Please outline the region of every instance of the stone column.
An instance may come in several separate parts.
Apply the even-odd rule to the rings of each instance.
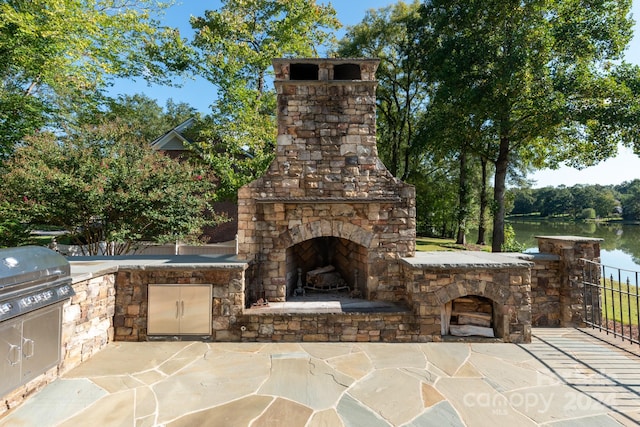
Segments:
[[[539,252],[554,254],[560,256],[560,266],[559,270],[560,280],[560,327],[577,327],[584,326],[584,288],[581,281],[583,269],[581,259],[597,262],[600,262],[600,243],[603,239],[572,236],[537,236]]]

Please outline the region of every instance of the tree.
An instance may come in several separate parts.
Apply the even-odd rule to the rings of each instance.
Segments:
[[[491,145],[487,135],[483,128],[484,123],[480,120],[466,108],[466,102],[464,98],[458,98],[456,93],[439,90],[434,90],[428,109],[420,123],[419,130],[419,137],[416,146],[442,157],[452,157],[456,159],[459,165],[459,176],[457,218],[458,229],[456,243],[461,244],[466,244],[467,223],[471,221],[472,214],[474,210],[474,198],[479,199],[478,222],[478,244],[484,244],[485,216],[488,207],[487,158],[491,157]],[[477,181],[480,177],[480,185],[477,189],[472,188],[472,181]]]
[[[513,193],[514,202],[514,206],[511,212],[513,214],[529,214],[534,212],[535,196],[534,198],[533,191],[529,188],[522,189],[514,189],[510,191]]]
[[[451,158],[442,157],[435,153],[423,152],[417,162],[415,168],[409,177],[409,181],[415,183],[416,191],[416,216],[417,232],[422,235],[437,236],[451,238],[456,234],[456,212],[457,208],[456,189],[459,183],[458,171],[456,162]]]
[[[4,200],[0,200],[0,247],[14,247],[29,241],[31,229],[25,219],[21,212],[16,211],[10,203]]]
[[[570,188],[572,196],[573,203],[572,204],[572,213],[574,217],[581,213],[585,209],[594,208],[597,195],[597,191],[595,186],[589,185],[576,185]]]
[[[152,18],[168,5],[154,0],[6,0],[0,3],[0,143],[0,156],[8,156],[21,138],[47,126],[55,126],[70,120],[82,106],[94,107],[100,102],[102,93],[111,78],[140,76],[154,82],[168,83],[171,72],[185,70],[189,64],[190,52],[176,30],[162,27]]]
[[[566,215],[572,213],[574,204],[572,192],[566,186],[561,186],[557,188],[548,186],[536,191],[536,201],[534,207],[536,211],[540,212],[540,215],[544,217],[551,216]]]
[[[622,184],[616,187],[621,194],[621,199],[623,210],[623,218],[627,220],[637,221],[640,220],[640,179],[636,179]]]
[[[423,5],[420,21],[416,27],[416,36],[423,63],[438,90],[456,94],[456,98],[465,100],[468,112],[484,124],[483,129],[495,138],[494,216],[492,250],[500,252],[504,241],[504,227],[506,179],[516,153],[526,162],[538,164],[558,162],[577,157],[575,147],[585,152],[590,147],[593,160],[612,155],[612,140],[629,136],[628,132],[604,133],[605,128],[629,126],[620,117],[617,99],[626,94],[623,79],[612,79],[610,60],[618,59],[631,37],[631,21],[628,17],[630,2],[625,0],[589,2],[588,6],[579,1],[542,1],[536,0],[496,2],[431,0]]]
[[[432,170],[431,156],[423,155],[428,152],[440,158],[456,159],[459,165],[459,171],[455,173],[458,181],[455,214],[457,225],[457,243],[464,244],[466,240],[467,224],[471,214],[473,202],[471,180],[473,170],[471,145],[476,144],[477,133],[469,132],[469,128],[460,125],[461,122],[474,120],[469,117],[458,115],[458,110],[451,100],[435,100],[431,98],[425,71],[417,58],[409,29],[412,22],[416,19],[420,4],[416,1],[408,5],[403,2],[377,10],[369,10],[361,23],[349,29],[346,35],[340,42],[337,54],[343,57],[379,57],[381,62],[376,75],[378,83],[377,96],[377,140],[380,156],[393,175],[421,187],[420,181],[430,179],[420,174],[412,174],[413,170]],[[422,204],[424,211],[420,215],[428,216],[432,212],[432,205]],[[420,160],[426,160],[429,164],[419,164]]]
[[[121,95],[114,99],[107,99],[101,112],[92,111],[80,117],[79,121],[85,125],[89,123],[98,124],[111,121],[117,121],[135,131],[140,141],[149,143],[166,132],[190,118],[197,118],[201,115],[192,107],[185,103],[175,103],[172,99],[168,100],[164,108],[158,105],[157,101],[143,94],[135,94],[133,95]]]
[[[276,107],[274,89],[269,86],[269,69],[273,58],[292,56],[310,56],[317,53],[316,48],[332,41],[332,33],[324,31],[339,28],[339,23],[335,17],[335,10],[330,6],[317,5],[313,0],[222,0],[222,7],[215,11],[209,10],[201,17],[191,18],[191,25],[197,31],[193,43],[198,55],[197,72],[218,87],[217,99],[213,106],[209,127],[200,127],[205,131],[193,141],[205,159],[216,160],[216,175],[220,177],[237,172],[232,168],[240,165],[236,153],[242,151],[250,154],[243,160],[250,160],[250,167],[239,166],[249,174],[238,180],[232,180],[235,187],[246,183],[264,172],[272,159],[276,133],[275,115]],[[232,153],[222,162],[217,161],[228,152]],[[228,191],[235,194],[236,188]]]
[[[489,160],[486,155],[484,156],[480,156],[481,174],[479,203],[478,226],[478,237],[475,244],[482,245],[486,245],[486,235],[488,218],[487,217],[490,196],[489,193]]]
[[[26,138],[24,144],[17,148],[13,156],[4,162],[1,177],[5,184],[0,191],[0,202],[11,213],[26,222],[59,226],[75,236],[78,244],[88,244],[90,255],[98,254],[99,242],[106,242],[108,256],[127,252],[140,240],[151,240],[161,242],[197,238],[204,225],[213,224],[218,218],[204,216],[213,184],[205,172],[184,162],[179,162],[150,149],[147,143],[138,141],[135,130],[117,121],[97,125],[89,125],[80,132],[61,137],[45,132]]]
[[[606,218],[611,217],[614,213],[616,209],[620,204],[618,199],[618,195],[610,188],[599,186],[597,186],[597,195],[594,201],[593,207],[595,210],[598,217],[602,218]]]

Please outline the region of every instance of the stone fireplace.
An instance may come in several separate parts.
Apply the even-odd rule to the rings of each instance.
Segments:
[[[415,189],[392,176],[378,158],[376,143],[376,88],[375,73],[380,60],[374,59],[275,59],[273,63],[276,78],[278,135],[275,158],[265,175],[240,189],[238,196],[238,227],[239,255],[251,261],[246,290],[248,303],[263,298],[272,301],[285,301],[295,290],[300,280],[306,287],[309,272],[330,266],[351,291],[365,298],[392,301],[404,300],[406,292],[401,276],[400,259],[415,255]]]

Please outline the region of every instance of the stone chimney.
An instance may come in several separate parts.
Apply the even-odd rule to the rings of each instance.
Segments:
[[[335,267],[351,291],[370,299],[399,300],[405,295],[398,265],[399,257],[413,256],[415,252],[415,189],[392,176],[378,158],[376,143],[376,86],[375,73],[380,60],[374,59],[275,59],[273,63],[276,78],[278,125],[276,156],[265,175],[240,189],[238,197],[239,211],[239,255],[254,262],[248,280],[248,301],[263,297],[271,301],[284,301],[294,290],[299,280],[304,283],[308,271],[327,265]]]

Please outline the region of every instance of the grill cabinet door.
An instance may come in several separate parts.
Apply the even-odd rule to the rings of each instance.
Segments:
[[[60,355],[61,313],[62,305],[58,304],[49,307],[40,309],[26,315],[23,321],[22,354],[22,376],[21,381],[25,383],[30,380],[41,374],[58,363],[60,359]]]
[[[4,395],[8,392],[14,389],[20,384],[21,374],[21,363],[22,353],[21,349],[22,319],[15,319],[4,322],[0,326],[0,396]]]
[[[211,304],[212,298],[210,285],[189,285],[180,288],[180,307],[181,311],[180,322],[180,332],[183,334],[197,334],[210,335],[212,326],[211,323]]]
[[[211,316],[212,286],[208,284],[197,285],[164,284],[154,284],[148,286],[148,316],[147,335],[176,335],[180,334],[189,335],[211,335]]]
[[[179,297],[180,291],[180,286],[156,285],[149,285],[148,290],[148,317],[147,334],[179,334],[179,329],[180,304]]]

